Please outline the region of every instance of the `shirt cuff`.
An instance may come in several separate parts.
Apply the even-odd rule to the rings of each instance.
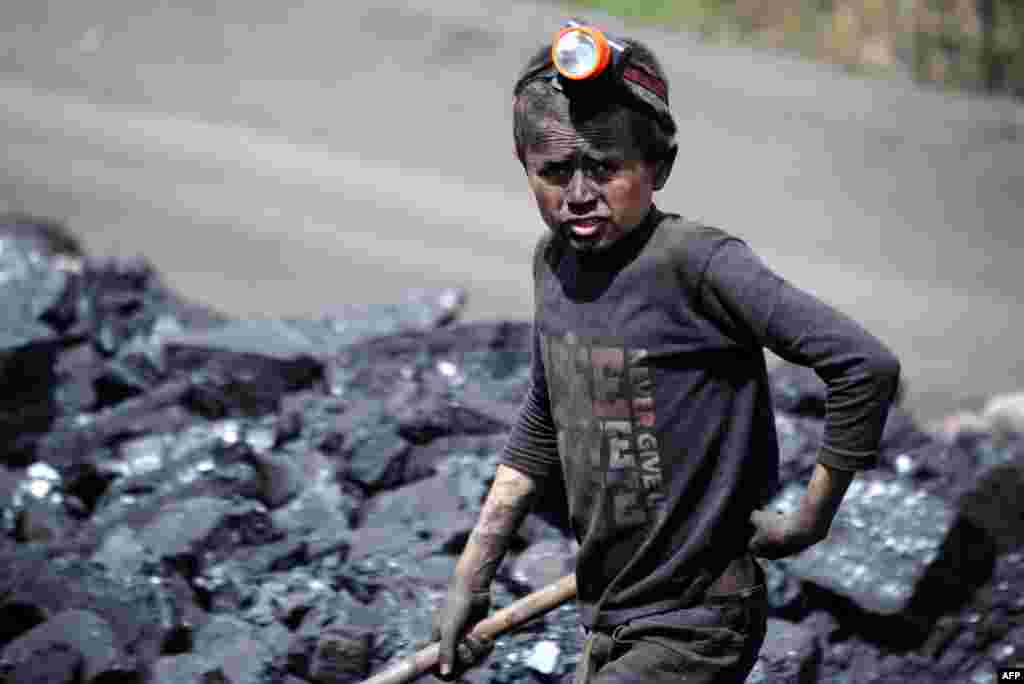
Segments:
[[[550,477],[553,466],[528,457],[523,457],[513,451],[506,449],[498,461],[498,463],[514,469],[527,476],[537,480],[544,480]]]
[[[853,452],[837,450],[823,445],[819,451],[817,462],[823,465],[839,470],[848,471],[858,471],[872,469],[878,467],[878,451],[862,452]]]

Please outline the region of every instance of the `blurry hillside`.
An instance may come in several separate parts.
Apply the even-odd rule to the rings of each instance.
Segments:
[[[700,33],[707,41],[774,48],[843,67],[855,72],[889,77],[908,78],[949,88],[1024,96],[1024,1],[1011,0],[816,0],[807,3],[795,0],[572,0],[573,8],[590,8],[642,22],[653,22]]]

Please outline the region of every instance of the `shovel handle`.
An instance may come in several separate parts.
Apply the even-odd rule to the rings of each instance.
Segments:
[[[491,640],[539,616],[544,614],[575,597],[577,591],[576,578],[574,573],[565,576],[553,583],[521,598],[478,623],[471,631],[472,637]],[[439,658],[440,643],[434,642],[414,654],[383,671],[365,680],[360,684],[407,684],[436,666]]]

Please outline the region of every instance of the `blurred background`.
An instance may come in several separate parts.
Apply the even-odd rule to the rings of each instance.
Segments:
[[[568,16],[579,15],[649,43],[667,66],[682,152],[673,177],[656,199],[661,208],[713,224],[744,238],[783,276],[847,312],[888,343],[902,359],[909,407],[922,420],[935,420],[958,408],[976,408],[990,395],[1024,388],[1019,305],[1024,215],[1024,4],[1007,0],[844,0],[556,2],[477,0],[263,3],[234,0],[97,0],[90,3],[40,0],[0,8],[0,142],[7,153],[0,174],[0,212],[21,212],[63,220],[94,254],[144,255],[183,294],[237,316],[316,316],[346,303],[388,303],[413,287],[462,286],[469,296],[466,320],[529,319],[532,308],[529,262],[533,243],[543,230],[512,149],[511,82],[526,57]]]
[[[816,0],[807,3],[794,0],[579,0],[573,4],[581,8],[595,8],[643,23],[655,23],[699,34],[703,40],[725,45],[749,45],[778,50],[841,67],[852,73],[891,78],[908,78],[954,90],[1024,95],[1024,4],[1016,0]]]

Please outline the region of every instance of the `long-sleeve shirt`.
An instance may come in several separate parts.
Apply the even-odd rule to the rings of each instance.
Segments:
[[[740,238],[653,208],[646,220],[603,254],[580,253],[549,233],[538,241],[534,259],[535,309],[531,384],[501,460],[542,483],[562,474],[573,532],[580,545],[577,560],[578,603],[583,624],[589,628],[617,625],[633,617],[695,604],[730,561],[745,553],[751,535],[750,512],[767,504],[778,489],[779,453],[764,353],[766,347],[788,361],[812,367],[827,385],[827,413],[819,462],[838,469],[857,470],[874,467],[884,423],[898,383],[899,362],[887,347],[848,317],[772,272]]]

